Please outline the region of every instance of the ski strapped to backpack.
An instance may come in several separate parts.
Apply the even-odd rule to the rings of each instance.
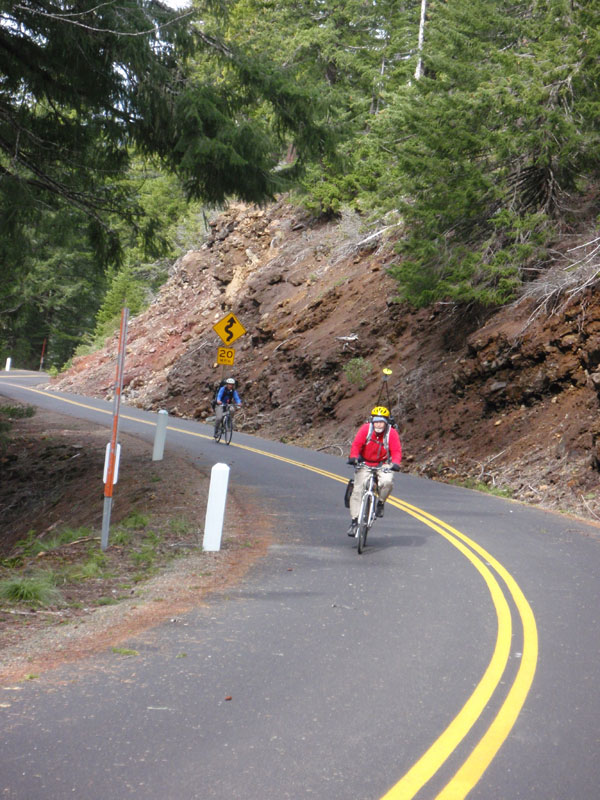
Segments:
[[[389,392],[388,379],[392,374],[392,370],[388,368],[383,368],[383,373],[382,384],[381,384],[377,400],[375,404],[377,406],[382,404],[386,405],[387,408],[391,408],[391,404]],[[382,403],[382,398],[386,401]],[[385,399],[383,397],[385,393]]]

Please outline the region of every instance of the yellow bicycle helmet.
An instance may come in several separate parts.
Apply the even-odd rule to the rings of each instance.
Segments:
[[[390,414],[389,410],[385,407],[381,406],[377,406],[372,409],[371,414],[372,417],[381,417],[389,420]]]

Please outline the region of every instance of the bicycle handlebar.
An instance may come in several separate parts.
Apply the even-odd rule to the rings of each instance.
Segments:
[[[352,465],[355,472],[364,467],[370,470],[375,472],[379,471],[386,472],[391,472],[392,470],[390,465],[386,464],[381,465],[377,466],[370,466],[361,461],[356,464]]]

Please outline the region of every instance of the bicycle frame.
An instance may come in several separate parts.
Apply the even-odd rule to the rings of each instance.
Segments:
[[[378,481],[378,475],[379,471],[390,471],[388,466],[381,466],[379,467],[366,467],[369,471],[368,477],[364,484],[360,510],[358,518],[356,537],[358,541],[358,550],[359,554],[363,552],[369,530],[376,518],[376,509],[379,498]],[[361,464],[355,468],[355,473],[366,466]]]
[[[231,440],[233,431],[233,418],[231,412],[231,404],[223,405],[223,415],[217,428],[216,428],[214,437],[217,442],[220,442],[221,438],[225,436],[225,442],[228,446]]]

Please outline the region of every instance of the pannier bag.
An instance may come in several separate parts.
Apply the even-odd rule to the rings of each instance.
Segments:
[[[346,508],[350,508],[350,498],[353,491],[354,485],[354,480],[352,477],[348,482],[345,492],[344,499],[344,504]]]

